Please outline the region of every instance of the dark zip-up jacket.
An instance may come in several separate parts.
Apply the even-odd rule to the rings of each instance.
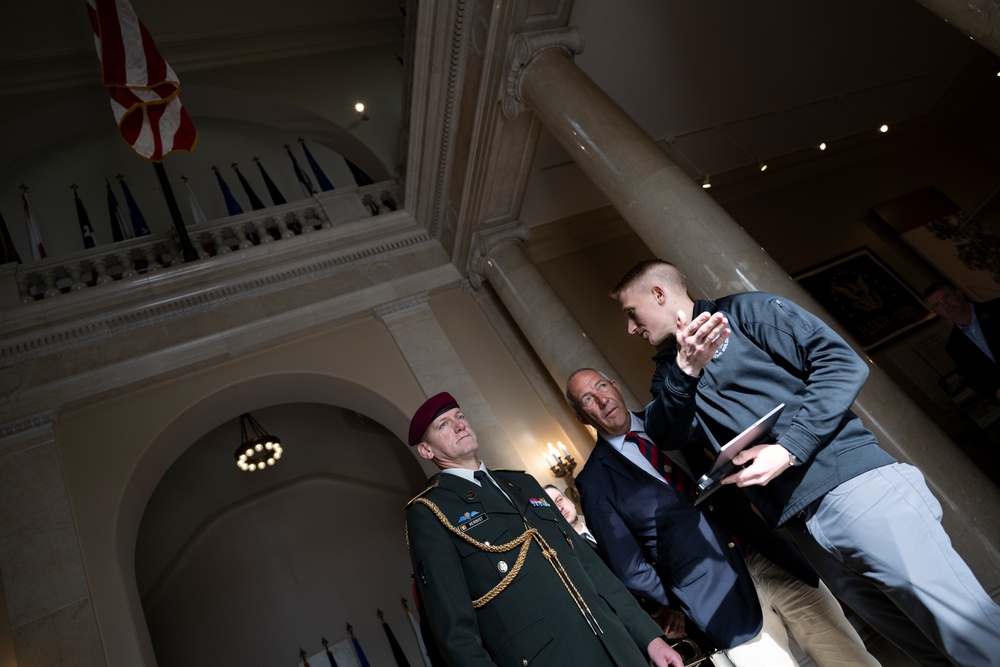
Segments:
[[[789,468],[767,485],[743,488],[771,525],[778,527],[839,484],[869,470],[896,462],[878,446],[875,436],[850,409],[868,374],[867,365],[838,334],[814,315],[780,296],[754,291],[695,303],[692,318],[705,311],[726,315],[732,334],[697,378],[686,375],[675,363],[676,349],[672,346],[655,355],[656,367],[651,390],[654,398],[645,411],[646,430],[661,449],[702,448],[704,438],[716,445],[728,441],[781,402],[787,405],[774,430],[778,442],[797,458],[800,465]]]

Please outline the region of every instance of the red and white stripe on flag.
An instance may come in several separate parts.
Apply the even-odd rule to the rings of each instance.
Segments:
[[[101,61],[103,83],[110,93],[112,109],[124,139],[139,155],[158,162],[175,150],[192,151],[199,136],[189,115],[181,104],[178,96],[180,89],[176,74],[159,53],[150,34],[138,18],[127,0],[87,0],[88,13],[95,35],[96,48]]]

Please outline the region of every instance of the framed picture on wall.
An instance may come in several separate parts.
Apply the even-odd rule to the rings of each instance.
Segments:
[[[866,351],[872,350],[933,319],[935,315],[924,305],[920,297],[866,246],[857,249],[792,276],[855,337]]]
[[[952,200],[933,186],[928,186],[872,207],[871,211],[878,220],[889,228],[905,243],[914,250],[945,278],[976,301],[985,301],[1000,297],[1000,188],[970,215],[964,211]]]

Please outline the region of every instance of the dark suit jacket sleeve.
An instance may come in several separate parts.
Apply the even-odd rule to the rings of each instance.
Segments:
[[[597,540],[599,552],[610,569],[632,594],[648,601],[661,605],[670,606],[671,600],[658,575],[650,563],[645,559],[641,547],[609,499],[602,497],[600,493],[588,492],[581,486],[582,503],[587,523]]]
[[[442,656],[448,665],[455,667],[482,667],[495,665],[482,644],[475,611],[471,603],[472,597],[464,580],[462,563],[451,538],[444,527],[428,508],[422,505],[413,505],[407,511],[406,516],[411,558],[419,598],[424,605],[422,616],[427,618],[433,635]]]
[[[1000,370],[997,363],[991,363],[986,355],[958,328],[954,327],[948,340],[946,350],[955,363],[958,371],[969,388],[997,402],[997,392],[1000,388]],[[1000,363],[1000,307],[1000,298],[984,303],[976,304],[976,312],[983,332],[994,358]]]

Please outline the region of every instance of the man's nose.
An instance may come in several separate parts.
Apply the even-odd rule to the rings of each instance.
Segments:
[[[627,321],[627,331],[630,335],[635,334],[638,328],[635,322],[630,318]]]

